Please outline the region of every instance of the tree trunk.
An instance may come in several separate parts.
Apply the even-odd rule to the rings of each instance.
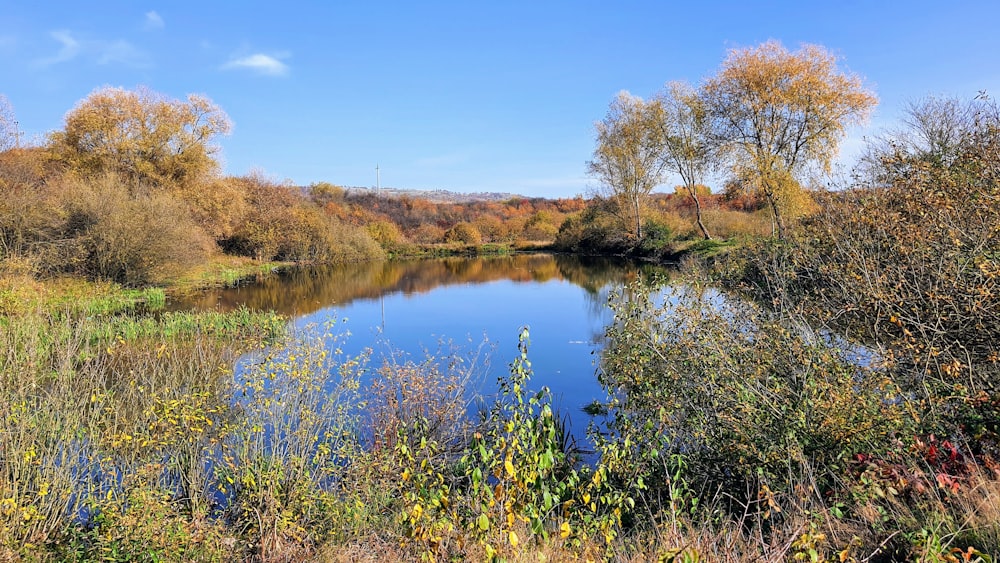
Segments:
[[[773,194],[769,191],[765,194],[771,208],[774,221],[777,227],[777,238],[780,240],[785,240],[786,236],[786,228],[778,204]],[[772,236],[775,234],[772,230]]]
[[[694,202],[696,210],[696,218],[697,224],[703,235],[705,240],[711,240],[712,238],[704,224],[702,218],[702,211],[699,198],[698,198],[694,187],[689,187],[688,190],[690,196]]]
[[[633,199],[635,218],[635,227],[636,239],[637,241],[641,240],[642,236],[641,224],[640,211],[640,201],[638,193]]]

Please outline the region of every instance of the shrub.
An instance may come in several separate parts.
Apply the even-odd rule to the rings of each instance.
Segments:
[[[37,250],[39,245],[50,242],[58,234],[58,225],[62,217],[62,210],[49,183],[45,181],[46,172],[42,155],[36,150],[10,150],[0,154],[0,192],[3,196],[0,200],[0,257],[24,257]]]
[[[760,211],[754,212],[749,212],[718,208],[705,210],[703,220],[710,232],[715,236],[725,239],[741,236],[760,237],[769,236],[771,229],[771,217],[765,212]]]
[[[239,182],[231,178],[222,178],[210,182],[179,188],[173,192],[187,204],[196,223],[210,236],[218,242],[233,236],[238,226],[250,211],[246,199],[246,192],[241,187]]]
[[[482,238],[478,230],[471,223],[461,222],[446,231],[443,238],[445,242],[454,243],[458,243],[477,246],[482,243]]]
[[[363,229],[344,224],[334,217],[326,215],[295,188],[278,184],[259,176],[250,176],[233,180],[244,192],[248,206],[248,211],[229,237],[219,243],[228,252],[264,260],[314,261],[323,262],[364,260],[383,256],[382,250]]]
[[[226,496],[226,516],[231,526],[247,535],[251,553],[263,561],[301,559],[313,552],[332,532],[341,503],[335,485],[345,469],[345,462],[361,452],[358,441],[359,417],[366,404],[360,393],[360,379],[367,363],[367,355],[349,357],[339,352],[336,321],[332,320],[321,326],[308,328],[247,367],[242,375],[234,379],[233,397],[238,397],[239,416],[223,445],[223,463],[216,466],[217,480]]]
[[[556,236],[555,247],[575,252],[592,253],[622,253],[631,248],[631,242],[627,239],[621,226],[621,220],[607,209],[607,202],[595,198],[585,210],[577,215],[572,215],[563,221]]]
[[[93,180],[68,181],[61,186],[65,199],[66,219],[61,228],[67,243],[47,249],[46,262],[50,270],[79,273],[91,278],[115,281],[128,287],[160,282],[189,268],[203,259],[210,247],[210,241],[192,220],[185,206],[167,194],[131,194],[115,175],[106,175]]]
[[[968,104],[936,102],[915,108],[912,122],[918,130],[896,136],[887,145],[873,147],[853,189],[821,195],[822,210],[807,221],[793,244],[761,246],[752,251],[743,280],[761,301],[802,311],[810,320],[884,350],[895,379],[910,393],[924,401],[919,405],[927,433],[969,435],[977,448],[1000,443],[995,410],[985,407],[996,400],[1000,366],[1000,230],[1000,110],[991,102],[979,101]]]
[[[674,233],[669,226],[651,219],[647,219],[643,228],[643,237],[639,244],[639,250],[648,255],[655,255],[660,254],[668,250],[670,244],[674,238]]]
[[[528,389],[531,372],[527,354],[527,333],[525,329],[521,335],[518,356],[511,365],[509,374],[500,379],[500,393],[469,442],[456,452],[432,432],[432,418],[416,417],[402,427],[396,449],[402,462],[402,509],[399,517],[408,536],[424,549],[423,557],[458,555],[463,546],[462,534],[477,541],[489,560],[519,554],[525,547],[553,536],[568,537],[574,528],[569,522],[573,511],[583,518],[574,523],[581,532],[585,529],[583,511],[570,509],[589,501],[592,488],[573,467],[576,459],[567,444],[563,428],[553,410],[551,393],[545,388],[536,393]],[[592,525],[596,519],[592,517],[585,522]],[[470,555],[468,547],[464,547],[466,557]]]
[[[491,215],[481,215],[474,220],[473,225],[481,234],[483,241],[495,243],[502,242],[509,242],[511,235],[510,229],[498,217]]]
[[[382,259],[385,255],[383,249],[363,230],[352,225],[334,220],[327,226],[332,234],[335,244],[331,249],[329,261],[334,262],[356,262]]]
[[[525,224],[521,233],[521,237],[526,240],[545,241],[554,240],[558,232],[555,215],[546,211],[537,211],[529,217]]]
[[[346,191],[343,187],[324,182],[318,182],[309,186],[309,196],[318,206],[322,208],[327,206],[327,204],[333,204],[338,205],[344,202],[346,195]]]
[[[432,244],[444,242],[445,229],[431,224],[422,224],[409,237],[414,241],[423,244]]]
[[[791,492],[795,476],[814,469],[821,486],[829,486],[840,462],[859,452],[884,452],[892,443],[887,437],[914,427],[903,393],[883,371],[862,366],[800,321],[771,318],[752,304],[692,285],[671,291],[654,307],[647,292],[636,286],[612,298],[617,320],[607,331],[608,345],[601,366],[601,381],[607,388],[624,392],[615,407],[626,417],[649,421],[669,446],[668,452],[683,453],[691,466],[690,477],[707,490],[717,490],[736,498],[748,491],[755,495],[764,485],[773,491]],[[654,443],[650,447],[660,449],[664,446]]]
[[[379,244],[384,250],[391,251],[403,245],[406,241],[404,236],[396,224],[386,220],[378,220],[370,223],[366,226],[366,230],[373,240]]]
[[[651,213],[647,221],[655,225],[658,225],[669,230],[673,237],[680,239],[701,238],[702,237],[693,219],[693,211],[682,209],[659,211],[661,212]]]

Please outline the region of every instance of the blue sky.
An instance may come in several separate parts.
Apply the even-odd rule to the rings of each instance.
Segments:
[[[773,38],[794,49],[802,43],[819,43],[841,56],[843,67],[860,74],[881,100],[868,130],[852,132],[842,151],[849,162],[860,146],[862,136],[897,122],[905,102],[931,94],[971,98],[981,89],[1000,97],[1000,2],[923,1],[751,2],[616,1],[302,2],[279,2],[18,2],[0,9],[0,93],[7,95],[27,139],[60,128],[64,114],[98,86],[147,87],[177,98],[193,92],[207,95],[228,113],[236,127],[221,143],[226,173],[243,174],[256,167],[274,178],[304,184],[320,181],[356,186],[373,186],[378,162],[383,186],[461,191],[499,191],[555,197],[589,193],[595,184],[584,173],[593,149],[593,123],[603,117],[612,98],[621,89],[646,97],[672,79],[697,83],[717,69],[729,49],[753,46]]]

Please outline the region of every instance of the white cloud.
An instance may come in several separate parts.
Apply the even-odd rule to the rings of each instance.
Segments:
[[[63,30],[50,32],[50,36],[61,44],[59,51],[52,56],[37,60],[36,64],[40,66],[48,66],[72,60],[80,53],[81,49],[80,42],[75,39],[69,31]]]
[[[97,63],[102,65],[113,64],[121,64],[126,66],[139,67],[148,67],[150,63],[148,56],[129,42],[122,40],[118,40],[111,42],[95,42],[94,46]]]
[[[162,17],[156,11],[148,11],[145,15],[144,25],[143,26],[145,30],[153,30],[162,29],[165,27],[165,23]]]
[[[224,64],[221,68],[225,70],[234,69],[246,69],[251,70],[260,74],[271,76],[283,76],[287,74],[289,70],[288,66],[276,57],[260,53],[256,53],[245,57],[235,58]]]
[[[60,48],[54,55],[33,61],[36,66],[45,67],[71,61],[78,58],[83,58],[100,65],[114,64],[140,68],[149,67],[151,63],[148,54],[144,52],[125,40],[85,40],[77,39],[69,30],[57,30],[48,34],[54,39],[61,44]]]

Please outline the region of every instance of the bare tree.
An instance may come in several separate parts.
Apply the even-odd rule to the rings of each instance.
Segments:
[[[885,187],[892,184],[901,173],[916,174],[915,166],[948,168],[965,157],[967,152],[989,146],[1000,118],[1000,106],[981,92],[974,100],[966,101],[955,98],[928,97],[908,103],[904,111],[903,127],[892,129],[870,140],[854,171],[855,181],[860,184]]]
[[[641,216],[642,206],[649,193],[663,181],[667,162],[664,157],[665,143],[663,128],[659,126],[662,110],[660,104],[645,101],[623,90],[614,99],[604,120],[596,123],[597,141],[593,160],[588,163],[588,172],[598,179],[607,190],[609,199],[615,201],[622,219],[630,233],[637,239],[642,237]]]
[[[0,153],[16,147],[19,143],[19,137],[18,124],[13,109],[6,96],[0,93]]]

